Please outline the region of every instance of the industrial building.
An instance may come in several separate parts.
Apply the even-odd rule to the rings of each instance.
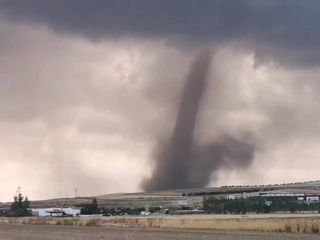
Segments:
[[[50,217],[50,216],[54,217],[71,216],[76,217],[74,216],[79,216],[81,211],[80,210],[80,209],[68,207],[69,208],[41,208],[31,209],[32,213],[32,215],[36,216],[45,217]]]

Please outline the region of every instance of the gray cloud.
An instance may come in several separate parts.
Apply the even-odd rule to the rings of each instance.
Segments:
[[[186,73],[198,47],[208,46],[216,51],[211,67],[214,71],[208,78],[208,83],[197,121],[194,146],[199,149],[193,153],[205,160],[212,149],[223,146],[241,146],[247,150],[240,153],[245,171],[233,159],[234,151],[224,147],[224,164],[222,168],[215,161],[203,160],[206,175],[196,175],[188,177],[206,183],[212,168],[218,167],[209,184],[265,183],[275,181],[309,180],[318,176],[320,154],[317,147],[319,143],[320,102],[319,95],[318,30],[316,26],[319,1],[182,1],[129,1],[123,3],[116,1],[71,1],[13,1],[0,0],[0,141],[0,161],[3,171],[0,180],[7,183],[0,198],[9,200],[17,185],[21,185],[32,199],[69,195],[76,186],[81,195],[90,195],[113,191],[138,191],[141,180],[149,176],[153,162],[151,151],[161,139],[166,139],[174,127],[176,112]],[[253,144],[255,148],[255,162],[245,161],[253,157]],[[48,179],[47,183],[38,179]],[[96,185],[95,190],[90,185]]]
[[[220,0],[192,0],[188,1],[180,0],[169,1],[144,0],[120,2],[115,0],[107,1],[72,0],[68,1],[58,0],[33,0],[29,1],[9,0],[1,0],[0,5],[2,12],[12,19],[43,23],[61,32],[82,35],[94,39],[101,39],[105,37],[123,37],[134,36],[138,37],[178,39],[185,42],[202,43],[207,42],[221,44],[227,41],[241,40],[250,43],[256,51],[259,62],[266,61],[271,58],[285,64],[293,64],[297,66],[306,65],[314,65],[319,59],[318,46],[320,42],[320,33],[317,23],[320,19],[319,14],[320,4],[317,0],[302,1],[296,0],[290,1],[286,0],[280,1],[258,1],[246,0],[242,1]]]

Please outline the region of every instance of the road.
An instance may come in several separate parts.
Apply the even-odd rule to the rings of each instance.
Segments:
[[[296,240],[300,239],[311,240],[319,239],[319,235],[289,234],[276,234],[239,232],[235,232],[185,231],[172,231],[136,229],[112,229],[100,227],[74,227],[62,226],[40,225],[14,225],[0,224],[0,240],[78,240],[99,240],[103,239],[118,240],[164,240],[205,240],[209,239],[220,240],[249,240],[253,239],[258,240]]]

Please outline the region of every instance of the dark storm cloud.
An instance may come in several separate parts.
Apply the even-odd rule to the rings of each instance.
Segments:
[[[45,196],[49,181],[52,194],[64,195],[77,186],[83,194],[92,194],[105,191],[119,191],[138,190],[137,185],[148,172],[147,166],[149,151],[157,140],[172,137],[167,143],[156,146],[156,158],[168,160],[155,162],[156,171],[149,183],[144,186],[148,189],[157,189],[206,185],[210,179],[219,184],[253,182],[273,181],[297,178],[310,179],[317,175],[319,153],[315,150],[319,144],[319,68],[293,70],[285,67],[301,67],[319,65],[319,1],[262,1],[168,0],[109,0],[27,0],[0,0],[0,121],[1,137],[0,158],[4,169],[2,180],[8,182],[6,189],[26,181],[31,186],[39,184],[35,194]],[[200,90],[201,105],[181,120],[175,120],[176,112],[186,73],[191,59],[198,50],[207,45],[215,51],[211,67],[214,76],[209,76],[203,98]],[[191,143],[175,163],[177,168],[170,168],[170,154],[181,151],[180,141],[188,132]],[[250,166],[254,157],[254,171],[247,171],[241,175],[241,168]],[[240,175],[231,178],[225,171],[234,168]],[[45,183],[39,180],[38,172],[51,179]],[[271,60],[288,65],[263,64]],[[189,121],[189,131],[183,132],[185,121]],[[24,174],[28,168],[36,174]],[[310,164],[301,164],[301,159],[306,159]],[[185,110],[191,105],[187,98]],[[176,122],[175,134],[170,135]],[[78,168],[69,172],[71,168],[78,164]],[[90,184],[98,185],[94,191]],[[301,170],[298,178],[296,169]],[[21,173],[15,170],[19,165]],[[249,134],[253,139],[241,134]]]
[[[256,35],[257,38],[275,39],[279,42],[290,40],[292,45],[296,42],[317,42],[319,33],[316,23],[319,19],[318,12],[320,5],[318,1],[308,1],[303,3],[299,1],[267,1],[269,2],[246,0],[242,1],[220,0],[203,0],[199,1],[193,0],[165,0],[161,1],[153,0],[122,1],[112,0],[105,1],[97,0],[31,0],[27,1],[11,0],[1,0],[1,9],[10,16],[19,19],[43,22],[62,30],[93,35],[116,34],[178,35],[190,35],[199,34],[210,37],[243,37]],[[302,36],[298,34],[301,29],[308,36]],[[314,38],[309,38],[311,33]]]
[[[31,0],[27,1],[11,0],[0,0],[1,11],[9,17],[20,20],[26,20],[44,23],[60,31],[84,35],[91,38],[101,38],[107,36],[175,37],[193,42],[210,42],[214,41],[219,43],[232,40],[240,40],[249,41],[257,50],[257,56],[263,60],[271,55],[276,55],[276,58],[285,61],[297,61],[301,63],[310,64],[319,59],[318,48],[320,41],[320,31],[317,24],[320,20],[320,2],[315,0],[301,1],[296,0],[290,1],[286,0],[278,1],[261,1],[245,0],[241,1],[221,0],[161,0],[146,0],[126,1],[110,0],[106,1],[98,0]]]

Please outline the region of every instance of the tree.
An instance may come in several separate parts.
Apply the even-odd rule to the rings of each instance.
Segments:
[[[93,214],[99,214],[100,212],[99,205],[98,207],[97,199],[95,198],[93,198],[91,205],[91,210]]]
[[[94,198],[92,199],[92,203],[88,204],[85,204],[81,209],[81,214],[89,215],[94,214],[99,214],[100,212],[99,206],[98,205],[97,200],[98,199]]]
[[[30,210],[29,212],[30,204],[30,203],[27,197],[24,198],[22,194],[20,193],[19,192],[18,196],[14,196],[14,201],[11,205],[9,214],[7,215],[14,217],[19,217],[30,216],[31,214]]]

